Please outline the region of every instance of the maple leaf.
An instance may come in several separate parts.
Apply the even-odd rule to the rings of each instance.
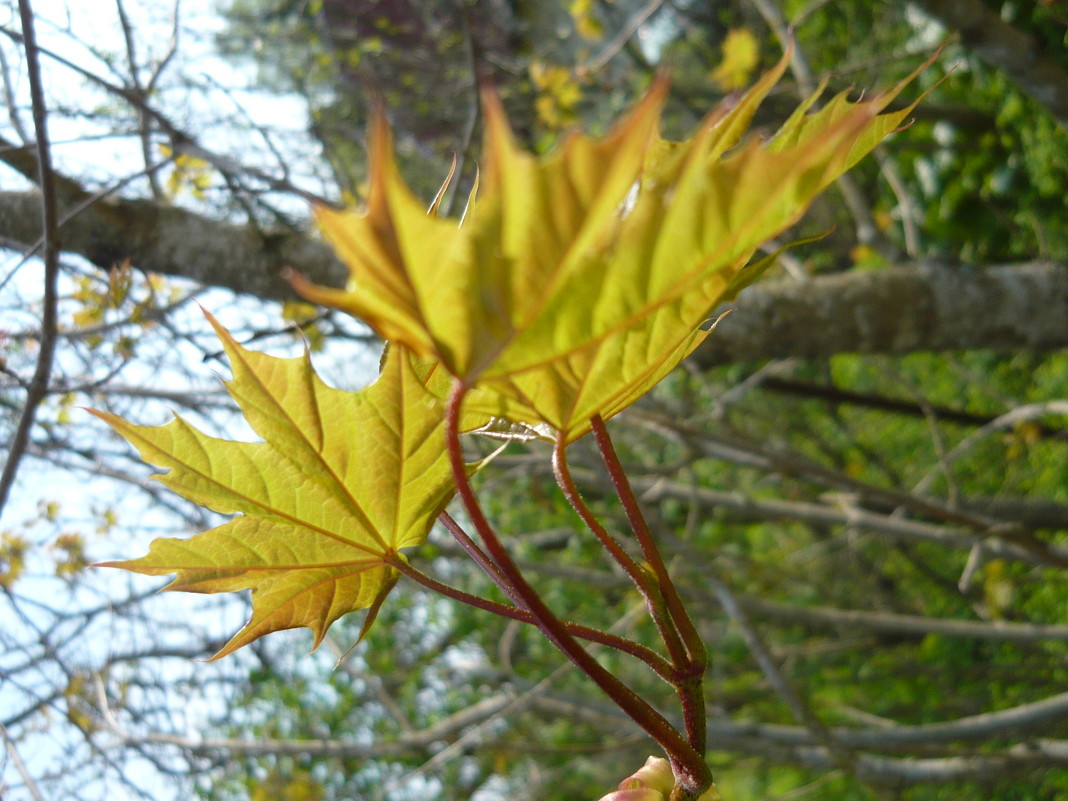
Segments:
[[[790,52],[746,93],[715,108],[687,142],[671,143],[659,137],[659,114],[667,92],[666,80],[658,80],[633,110],[600,139],[573,132],[556,151],[542,158],[523,151],[514,140],[500,103],[489,93],[485,98],[486,150],[479,196],[461,223],[427,214],[399,175],[385,118],[379,114],[372,129],[370,190],[366,210],[317,210],[321,228],[351,272],[348,290],[324,289],[293,275],[292,285],[309,300],[344,309],[367,322],[382,335],[437,361],[474,391],[464,406],[535,427],[547,424],[567,442],[586,432],[590,418],[615,415],[651,388],[708,335],[701,327],[717,304],[739,288],[738,276],[761,243],[796,223],[816,195],[904,121],[912,107],[880,114],[915,74],[885,94],[852,104],[841,94],[816,114],[809,113],[820,92],[807,99],[772,139],[744,138],[756,108],[786,70]]]
[[[206,593],[252,589],[252,619],[212,658],[222,657],[272,631],[300,627],[312,629],[316,648],[334,620],[351,611],[369,608],[364,633],[399,574],[391,563],[404,558],[399,549],[421,544],[454,490],[445,448],[442,404],[425,389],[402,347],[392,349],[376,382],[356,394],[328,387],[314,373],[307,352],[302,358],[280,359],[244,349],[208,314],[228,354],[234,375],[226,386],[262,442],[234,442],[207,436],[179,417],[159,428],[134,425],[103,411],[92,411],[138,448],[144,460],[170,470],[157,478],[180,495],[223,514],[238,513],[230,522],[189,539],[156,539],[145,557],[104,564],[148,575],[177,574],[167,589]]]

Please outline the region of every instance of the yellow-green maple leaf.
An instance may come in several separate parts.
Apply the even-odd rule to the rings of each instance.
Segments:
[[[328,387],[316,376],[308,358],[280,359],[244,349],[209,315],[230,359],[234,378],[226,386],[263,442],[236,442],[213,438],[193,428],[180,417],[161,427],[137,426],[105,412],[93,411],[136,447],[146,461],[170,470],[157,478],[182,496],[222,513],[238,513],[230,522],[189,539],[156,539],[144,558],[105,564],[149,575],[177,574],[167,589],[207,593],[252,589],[253,615],[246,625],[215,657],[221,657],[269,632],[296,627],[311,628],[317,647],[331,623],[348,612],[369,607],[371,616],[399,575],[390,563],[403,558],[399,549],[421,544],[454,490],[444,443],[441,402],[426,391],[403,348],[393,348],[377,381],[357,394]]]
[[[318,210],[319,224],[352,273],[347,291],[317,287],[297,277],[293,285],[311,300],[344,309],[368,322],[381,334],[439,362],[474,391],[468,407],[533,426],[548,425],[567,441],[583,434],[595,414],[607,418],[636,400],[685,357],[707,334],[700,327],[720,300],[737,288],[736,278],[761,243],[795,224],[817,194],[902,123],[912,108],[880,114],[908,81],[889,92],[856,104],[838,96],[816,114],[807,114],[818,96],[807,99],[773,139],[743,138],[756,109],[787,68],[789,53],[745,94],[713,110],[689,141],[670,144],[659,137],[659,115],[668,87],[659,80],[629,114],[602,138],[573,133],[547,158],[525,152],[515,142],[499,102],[490,94],[485,99],[487,145],[479,197],[462,222],[427,215],[398,173],[387,125],[380,115],[372,131],[370,192],[366,211]]]

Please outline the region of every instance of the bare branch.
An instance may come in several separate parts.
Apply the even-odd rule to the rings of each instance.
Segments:
[[[5,726],[0,723],[0,737],[3,738],[8,756],[14,765],[27,790],[35,801],[45,801],[45,797],[23,761],[15,743],[10,737]]]
[[[578,72],[582,74],[595,72],[604,67],[613,57],[619,53],[635,33],[663,4],[665,0],[649,0],[646,4],[636,11],[621,28],[615,37],[610,41],[595,55],[578,67]]]
[[[2,80],[4,95],[4,101],[8,111],[8,118],[16,134],[22,142],[29,142],[30,138],[25,128],[16,100],[14,87],[11,78],[10,67],[7,61],[6,51],[0,47],[0,76]]]
[[[852,771],[857,756],[837,738],[819,718],[797,689],[776,664],[763,637],[750,621],[729,586],[706,570],[703,578],[721,606],[738,627],[750,653],[771,685],[790,710],[797,721],[803,726],[825,747],[839,767]]]
[[[844,202],[853,219],[857,241],[862,244],[871,244],[876,238],[878,229],[874,222],[870,206],[853,177],[847,173],[836,178],[835,186],[841,194]],[[785,50],[790,42],[792,35],[780,11],[771,0],[750,0]],[[800,47],[795,46],[790,63],[790,72],[795,77],[801,98],[809,97],[817,87],[806,58]]]
[[[58,53],[41,48],[40,52],[85,79],[127,102],[131,107],[151,119],[170,140],[175,153],[187,155],[206,161],[230,180],[236,181],[240,178],[250,178],[262,184],[266,189],[288,193],[314,203],[327,204],[326,200],[308,191],[294,185],[284,178],[272,176],[259,169],[239,163],[236,159],[210,150],[199,144],[195,137],[181,130],[164,114],[149,104],[137,91],[118,86],[79,66]],[[23,35],[0,26],[0,32],[17,42],[23,43]]]
[[[655,501],[670,498],[690,501],[708,509],[727,509],[752,519],[801,521],[816,525],[848,527],[867,531],[894,540],[932,542],[946,547],[969,550],[980,542],[988,555],[1040,566],[1068,566],[1068,551],[1054,547],[1046,549],[1029,547],[1027,542],[1006,541],[994,536],[983,538],[970,530],[936,525],[868,511],[852,505],[843,497],[837,508],[814,503],[752,498],[741,493],[719,491],[648,478],[634,481],[642,490],[642,500]],[[992,535],[1000,533],[994,528]]]
[[[833,608],[801,606],[775,602],[749,595],[740,595],[738,601],[742,608],[759,615],[784,622],[794,622],[821,628],[846,629],[854,628],[875,632],[922,637],[931,634],[946,636],[1021,643],[1049,641],[1068,641],[1068,625],[961,620]]]
[[[33,10],[29,0],[20,0],[19,6],[31,93],[36,142],[42,230],[44,242],[43,256],[44,272],[43,304],[39,350],[35,371],[27,388],[24,408],[12,439],[3,471],[0,475],[0,513],[6,505],[22,457],[28,444],[39,404],[47,394],[56,344],[59,262],[58,215],[57,196],[52,169],[45,100],[35,35]]]

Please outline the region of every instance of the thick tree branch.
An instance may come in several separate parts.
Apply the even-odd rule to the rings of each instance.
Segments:
[[[235,225],[214,220],[175,206],[169,206],[145,200],[105,199],[89,205],[64,223],[62,233],[65,251],[78,254],[104,270],[130,257],[136,268],[230,289],[267,300],[284,300],[296,297],[279,275],[284,266],[292,266],[317,284],[342,285],[348,274],[326,243],[295,230],[262,231],[250,225]],[[10,240],[33,243],[40,238],[39,195],[34,192],[0,192],[0,236]],[[63,216],[72,209],[63,208]]]
[[[979,270],[931,263],[902,266],[879,272],[847,273],[808,281],[759,285],[746,289],[693,359],[704,368],[735,362],[791,357],[822,358],[839,352],[898,353],[988,348],[1006,351],[1068,347],[1068,263],[1034,262]],[[342,286],[348,273],[324,242],[302,232],[289,230],[269,231],[214,220],[184,209],[142,200],[108,199],[89,205],[62,226],[63,246],[105,270],[129,257],[139,269],[189,279],[270,300],[293,299],[292,290],[278,275],[288,265],[318,284]],[[0,192],[0,237],[31,244],[40,238],[40,196],[34,192]]]
[[[888,353],[982,349],[1009,351],[1054,349],[1068,346],[1068,263],[1033,262],[982,269],[965,268],[931,263],[901,266],[878,272],[851,272],[800,282],[765,284],[746,288],[734,305],[735,311],[723,319],[695,356],[696,363],[705,368],[733,362],[793,357],[824,358],[839,352]]]

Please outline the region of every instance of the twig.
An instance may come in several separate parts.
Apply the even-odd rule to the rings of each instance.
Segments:
[[[11,443],[10,450],[0,480],[0,515],[6,504],[22,457],[26,449],[39,405],[47,394],[57,338],[57,313],[59,261],[58,213],[47,127],[47,115],[34,28],[34,17],[30,0],[19,0],[36,139],[42,209],[44,287],[40,345],[35,371],[27,390],[25,405]]]
[[[5,103],[8,109],[8,117],[12,127],[21,141],[25,143],[29,141],[29,137],[25,129],[16,103],[15,94],[11,79],[10,69],[4,49],[0,47],[0,75],[3,85]]]
[[[146,88],[142,85],[136,47],[136,37],[123,0],[115,0],[116,7],[125,44],[131,85],[138,95],[144,98],[149,97]],[[140,142],[144,164],[146,168],[152,163],[151,130],[148,117],[143,111],[139,111],[138,137]],[[154,199],[161,200],[164,196],[164,192],[156,173],[153,171],[147,174]]]
[[[786,704],[797,721],[811,732],[814,738],[824,746],[833,757],[838,766],[852,772],[856,756],[838,740],[831,731],[816,715],[775,663],[763,638],[749,620],[731,589],[708,570],[702,576],[706,584],[713,592],[723,609],[739,628],[748,649],[769,683]]]
[[[999,431],[1011,428],[1022,422],[1031,420],[1046,415],[1061,415],[1068,414],[1068,400],[1053,400],[1048,402],[1023,405],[995,418],[981,428],[968,435],[946,454],[943,460],[946,466],[965,455],[981,441],[990,435]],[[938,467],[928,472],[913,488],[914,494],[920,494],[928,491],[931,484],[944,467],[941,463]]]
[[[835,182],[854,221],[857,241],[862,244],[869,244],[876,239],[877,231],[870,208],[859,187],[850,174],[843,174]],[[785,49],[792,35],[780,11],[771,0],[750,0]],[[790,65],[790,70],[796,80],[801,97],[809,97],[816,89],[816,84],[809,66],[800,48],[795,46]]]
[[[0,733],[5,743],[6,749],[10,758],[21,778],[27,790],[35,801],[45,801],[45,797],[32,776],[29,772],[18,751],[14,741],[9,735],[6,728],[0,723]]]
[[[631,17],[627,21],[616,36],[596,55],[579,66],[576,71],[580,74],[594,72],[605,66],[627,43],[637,30],[664,4],[665,0],[651,0]]]
[[[878,146],[875,151],[875,156],[879,164],[881,173],[886,180],[894,195],[899,209],[906,255],[911,259],[919,258],[921,252],[919,230],[915,219],[916,211],[903,178],[896,162],[887,157],[885,148]]]
[[[171,32],[166,51],[153,68],[145,85],[146,97],[151,95],[154,91],[162,74],[177,53],[179,36],[180,4],[181,0],[175,0],[171,20]]]
[[[465,2],[458,3],[463,37],[471,75],[471,100],[456,155],[455,168],[458,181],[456,188],[444,203],[443,212],[445,216],[452,216],[455,205],[460,195],[464,170],[480,119],[481,104],[480,83],[482,78],[480,71],[479,54],[472,30],[469,5]]]

